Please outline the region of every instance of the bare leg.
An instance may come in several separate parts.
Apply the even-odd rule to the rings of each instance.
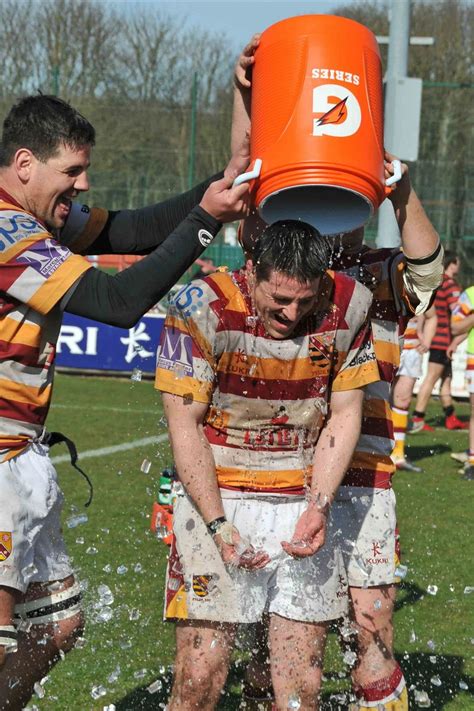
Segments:
[[[177,646],[174,681],[171,695],[168,706],[169,711],[191,711],[196,708],[202,711],[212,711],[216,706],[227,677],[230,658],[234,642],[236,629],[236,625],[197,621],[195,622],[178,622],[176,628],[176,642]]]
[[[430,362],[428,364],[428,369],[425,378],[421,384],[416,403],[415,409],[419,412],[425,412],[434,387],[437,381],[442,377],[444,366],[441,364]]]
[[[20,633],[18,639],[18,649],[16,653],[6,655],[4,666],[0,672],[0,711],[21,711],[32,696],[34,684],[47,674],[60,657],[60,651],[67,652],[73,647],[83,628],[83,614],[79,612],[69,618],[54,623],[32,626],[28,633]],[[2,618],[4,624],[12,624],[5,621],[6,611],[10,609],[10,621],[13,617],[13,603],[18,601],[18,594],[14,595],[11,588],[1,588],[0,593],[0,610],[3,610]],[[52,583],[31,584],[24,598],[24,602],[44,598],[48,593],[48,586]],[[74,578],[71,576],[57,583],[56,591],[66,590],[74,584]],[[12,679],[18,679],[19,683],[12,685]]]
[[[363,687],[367,687],[375,681],[388,677],[394,670],[397,665],[393,655],[393,625],[392,620],[396,591],[396,585],[386,585],[375,588],[350,588],[351,614],[357,633],[358,660],[353,672],[353,680],[356,685]]]
[[[451,394],[451,386],[452,380],[451,376],[447,377],[443,377],[441,382],[440,389],[440,398],[443,408],[449,407],[453,405],[453,400]]]
[[[293,621],[276,615],[271,615],[270,620],[269,632],[270,654],[273,686],[276,700],[276,708],[280,711],[288,709],[291,698],[296,697],[300,704],[299,711],[316,711],[319,707],[319,700],[324,652],[327,633],[327,623],[309,623]]]

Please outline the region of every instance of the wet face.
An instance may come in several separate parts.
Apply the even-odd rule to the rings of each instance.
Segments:
[[[80,193],[89,189],[87,170],[90,164],[90,146],[85,146],[75,150],[62,144],[57,153],[43,163],[31,154],[28,176],[28,180],[24,183],[25,207],[43,222],[51,229],[58,229],[63,227],[70,212],[72,200],[77,197]]]
[[[300,322],[311,312],[315,309],[319,288],[319,278],[303,283],[280,272],[272,271],[268,279],[257,282],[252,277],[251,282],[251,290],[253,301],[257,314],[263,323],[268,334],[274,338],[281,339],[291,337]],[[247,267],[253,269],[250,261]]]

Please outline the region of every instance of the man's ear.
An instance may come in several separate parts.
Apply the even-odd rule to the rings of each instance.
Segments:
[[[15,154],[13,162],[15,168],[18,176],[22,183],[26,183],[30,179],[33,166],[37,160],[31,151],[26,148],[20,148]]]

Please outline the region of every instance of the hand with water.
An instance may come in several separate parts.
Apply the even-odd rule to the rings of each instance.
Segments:
[[[269,554],[262,550],[256,550],[252,545],[249,540],[241,535],[236,527],[229,522],[226,522],[213,537],[223,560],[226,565],[253,570],[260,569],[266,566],[270,560]]]
[[[308,557],[314,554],[324,545],[326,533],[327,515],[327,511],[323,509],[315,502],[311,501],[308,505],[307,509],[302,513],[296,524],[295,530],[292,538],[290,542],[285,541],[281,542],[281,546],[287,554],[295,558],[301,558]]]

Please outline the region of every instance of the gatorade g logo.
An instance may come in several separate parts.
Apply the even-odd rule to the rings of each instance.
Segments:
[[[335,84],[324,84],[313,88],[313,112],[317,117],[313,119],[313,136],[329,135],[339,137],[346,137],[352,135],[359,129],[361,122],[361,111],[360,106],[354,94],[345,87]]]

